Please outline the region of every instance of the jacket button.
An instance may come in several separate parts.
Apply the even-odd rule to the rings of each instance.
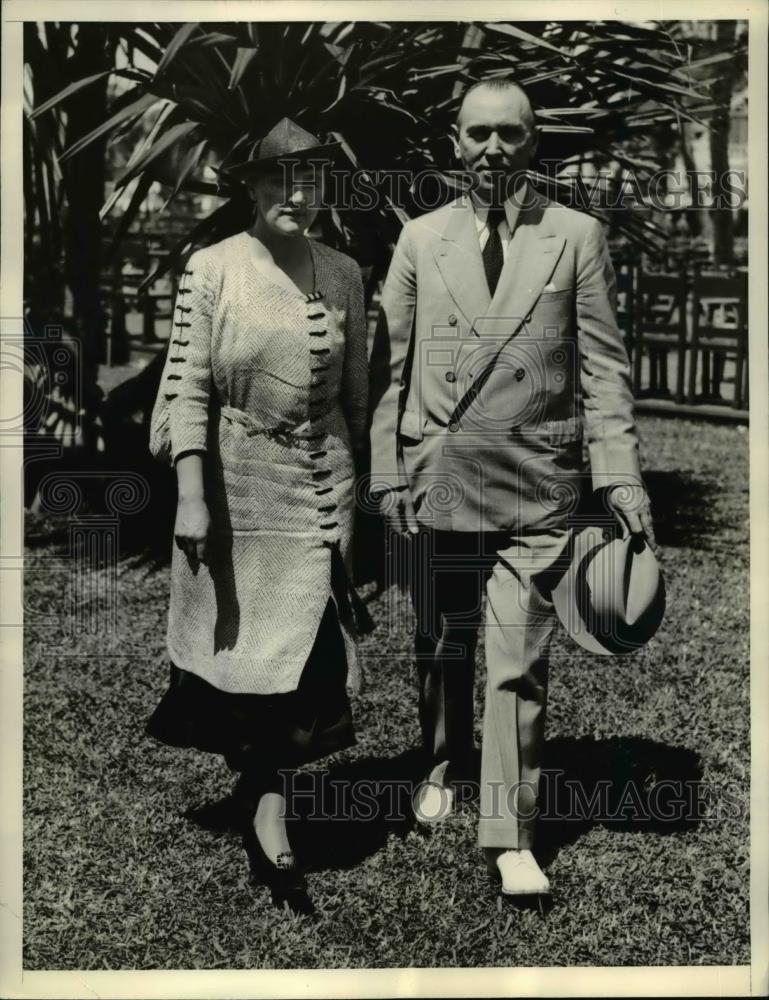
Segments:
[[[447,382],[452,383],[456,381],[456,377],[455,373],[451,371],[447,371],[445,374],[445,378]]]
[[[453,433],[458,431],[459,429],[459,425],[457,422],[451,421],[448,426],[448,430]]]
[[[457,316],[453,313],[448,316],[448,323],[453,326],[457,325],[458,321]]]
[[[520,381],[525,377],[525,373],[524,369],[520,368],[516,370],[515,375],[516,380]]]

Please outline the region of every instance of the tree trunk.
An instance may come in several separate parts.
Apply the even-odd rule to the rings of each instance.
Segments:
[[[702,234],[701,208],[698,206],[697,177],[697,167],[692,150],[689,134],[691,129],[691,124],[687,122],[682,122],[680,132],[680,143],[681,153],[689,183],[689,193],[692,200],[690,208],[686,210],[685,214],[690,236],[694,239]]]
[[[713,99],[719,106],[711,121],[711,130],[709,134],[711,169],[715,175],[713,185],[714,202],[710,209],[713,228],[714,258],[716,264],[725,265],[733,262],[733,214],[727,198],[722,195],[723,182],[729,169],[729,138],[731,115],[731,102],[733,87],[733,65],[727,62],[722,73],[715,82],[713,88]],[[735,21],[716,21],[716,38],[718,51],[729,51],[733,48],[735,39]]]
[[[106,139],[93,143],[64,164],[64,182],[67,198],[64,244],[66,279],[72,293],[74,318],[81,345],[84,387],[95,385],[98,362],[103,359],[106,319],[101,305],[100,278],[102,240],[99,212],[104,200]],[[71,98],[67,106],[66,147],[70,146],[104,121],[107,116],[107,83],[105,78]],[[76,80],[110,68],[112,61],[105,33],[100,23],[79,23],[75,51],[68,63],[68,78]]]
[[[33,123],[24,115],[23,129],[24,255],[24,301],[30,308],[36,332],[40,333],[46,322],[60,323],[64,299],[64,280],[61,271],[61,221],[59,212],[60,196],[59,185],[51,166],[51,157],[57,148],[58,122],[49,114]],[[31,72],[35,104],[40,105],[60,89],[63,69],[57,59],[57,46],[43,47],[36,23],[28,22],[24,24],[24,59]],[[49,26],[49,34],[59,29]]]

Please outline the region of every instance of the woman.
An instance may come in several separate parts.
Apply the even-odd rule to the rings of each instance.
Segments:
[[[286,118],[262,140],[257,157],[231,171],[245,180],[257,207],[252,227],[191,256],[179,287],[171,343],[152,419],[150,450],[175,462],[178,487],[167,646],[171,661],[171,685],[148,724],[148,732],[165,743],[222,753],[231,768],[241,772],[235,795],[248,818],[246,829],[275,901],[302,910],[311,906],[284,824],[283,772],[351,745],[355,741],[346,687],[356,691],[359,679],[353,639],[361,629],[361,605],[349,581],[354,500],[354,452],[365,445],[367,421],[366,325],[360,272],[353,259],[304,237],[317,213],[320,194],[316,161],[332,150]]]

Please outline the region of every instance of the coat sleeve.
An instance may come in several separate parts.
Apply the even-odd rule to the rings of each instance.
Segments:
[[[341,403],[350,432],[353,448],[361,447],[365,442],[368,420],[368,378],[367,323],[364,299],[364,291],[360,271],[357,264],[351,260],[349,273],[347,277],[348,293],[345,326],[345,348],[342,375],[342,392]]]
[[[206,451],[211,380],[211,336],[213,291],[207,267],[207,257],[203,251],[197,251],[190,258],[181,277],[172,318],[171,337],[157,398],[153,410],[150,429],[150,450],[155,457],[173,463],[183,451]]]
[[[413,328],[416,308],[416,269],[410,227],[407,223],[402,231],[394,252],[382,293],[371,357],[371,403],[372,415],[371,438],[372,461],[371,492],[404,488],[407,484],[398,437],[398,429],[401,411],[408,391],[407,357],[412,349]]]
[[[580,383],[582,393],[593,489],[599,489],[617,483],[641,484],[638,441],[635,426],[629,362],[623,339],[616,320],[616,280],[603,230],[599,221],[590,219],[588,229],[578,255],[576,305],[580,363]]]

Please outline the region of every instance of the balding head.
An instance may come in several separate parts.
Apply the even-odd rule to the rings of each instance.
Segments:
[[[460,129],[463,116],[469,101],[469,108],[470,114],[480,99],[482,103],[484,91],[499,95],[500,100],[509,99],[529,128],[533,131],[535,127],[535,117],[527,94],[521,85],[508,78],[491,78],[476,82],[465,91],[457,114],[456,125]]]

